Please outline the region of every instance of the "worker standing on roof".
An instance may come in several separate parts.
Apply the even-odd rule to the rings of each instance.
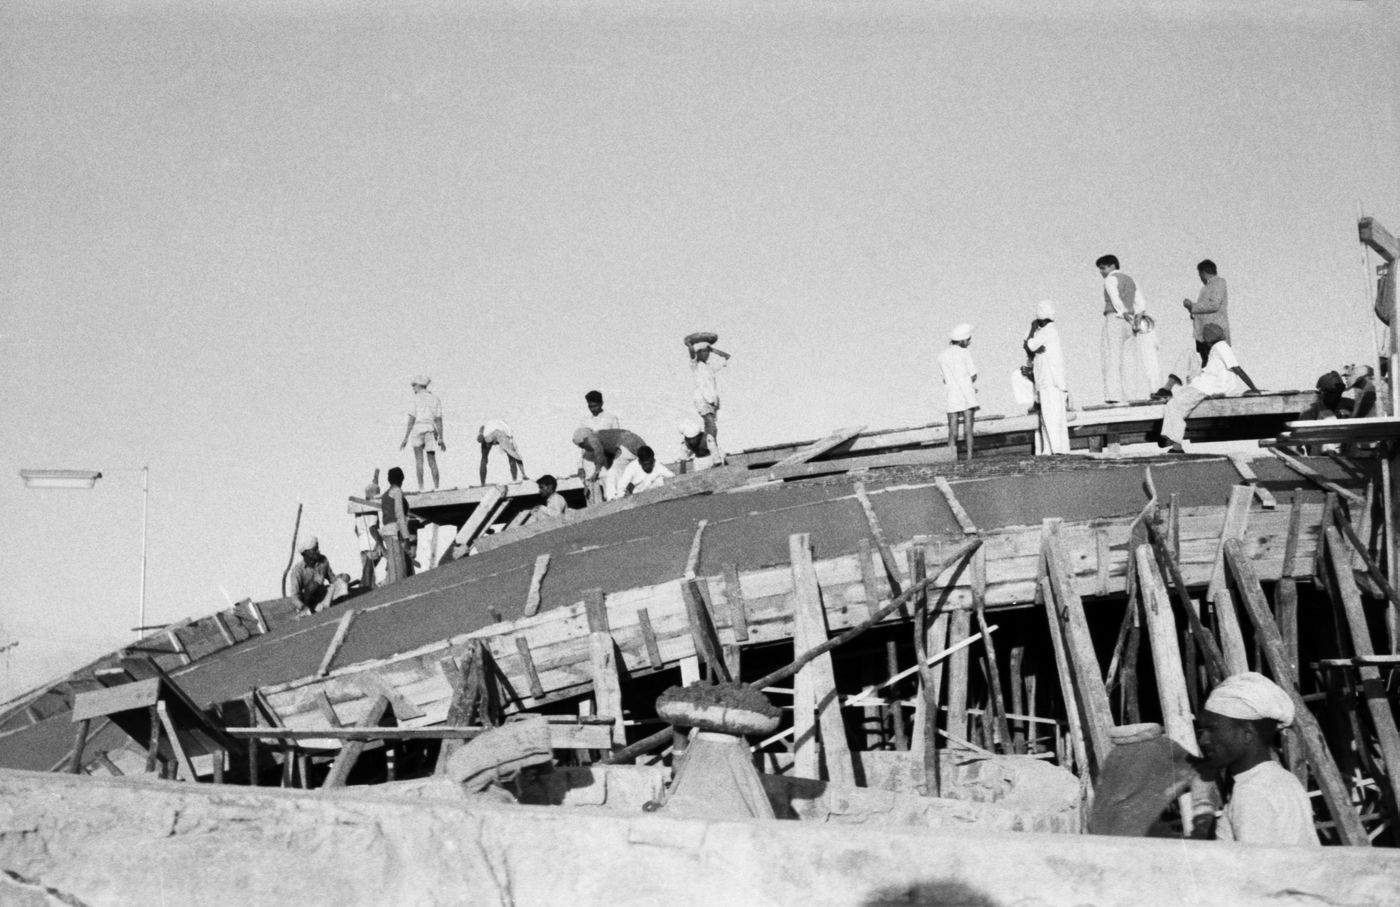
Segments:
[[[390,486],[380,499],[380,533],[384,543],[387,567],[386,584],[391,584],[411,575],[408,564],[408,551],[412,537],[409,522],[410,517],[408,505],[401,487],[404,477],[403,470],[396,466],[388,470],[387,477]]]
[[[957,443],[959,424],[963,426],[967,459],[972,460],[974,447],[973,432],[976,411],[979,407],[975,385],[978,373],[969,350],[972,333],[972,325],[961,322],[950,333],[950,345],[940,354],[938,361],[947,395],[948,440],[957,460]]]
[[[427,375],[417,375],[410,381],[414,392],[413,408],[409,412],[405,434],[399,449],[404,449],[412,438],[416,469],[417,489],[423,491],[425,452],[431,473],[435,491],[439,486],[439,474],[436,458],[437,452],[446,450],[443,432],[443,422],[441,404],[438,398],[427,390],[431,380]]]
[[[1183,298],[1183,306],[1191,314],[1196,351],[1204,368],[1212,344],[1205,337],[1205,327],[1212,324],[1221,328],[1224,342],[1229,343],[1231,338],[1228,314],[1228,290],[1225,279],[1219,276],[1216,264],[1208,258],[1197,263],[1198,277],[1203,285],[1195,302],[1188,298]]]
[[[305,537],[298,547],[301,557],[292,570],[290,576],[291,593],[297,602],[296,617],[303,617],[323,609],[348,593],[348,577],[335,575],[332,571],[327,558],[319,552],[318,540],[314,535]]]
[[[603,500],[612,500],[621,496],[617,480],[630,462],[637,458],[637,451],[647,443],[633,432],[623,429],[605,429],[597,432],[581,426],[575,432],[572,440],[583,452],[582,457],[586,464],[591,464],[591,470],[585,470],[584,480],[595,488],[602,482],[601,496]]]
[[[1055,323],[1055,306],[1051,300],[1043,300],[1037,305],[1036,318],[1023,345],[1027,354],[1032,357],[1033,378],[1039,413],[1039,427],[1036,446],[1038,455],[1064,454],[1070,452],[1068,429],[1068,392],[1061,343]]]
[[[1104,325],[1101,336],[1101,362],[1103,377],[1105,402],[1111,405],[1132,399],[1137,382],[1132,363],[1136,321],[1138,313],[1146,308],[1139,305],[1136,282],[1120,269],[1120,263],[1115,255],[1102,255],[1095,263],[1102,279]],[[1155,381],[1143,391],[1143,396],[1155,386]]]
[[[685,465],[681,472],[696,472],[710,468],[716,465],[714,453],[708,445],[703,423],[698,417],[690,417],[679,423],[678,429],[683,441],[681,462]]]
[[[1165,408],[1163,423],[1158,442],[1160,446],[1170,446],[1173,452],[1182,452],[1187,416],[1203,400],[1211,396],[1236,394],[1241,381],[1248,387],[1245,396],[1257,395],[1261,393],[1245,370],[1240,366],[1230,345],[1224,338],[1224,330],[1216,323],[1205,325],[1203,332],[1205,340],[1209,345],[1206,362],[1200,373],[1187,384],[1175,387]]]
[[[489,453],[494,446],[499,446],[507,457],[512,481],[517,481],[517,466],[520,479],[527,479],[522,458],[510,427],[501,420],[492,420],[485,423],[479,428],[478,437],[481,452],[479,477],[481,486],[486,484],[487,470]]]
[[[683,340],[689,351],[690,365],[694,385],[693,398],[696,409],[704,424],[709,446],[722,464],[722,457],[717,439],[717,415],[721,404],[717,386],[716,373],[726,366],[731,355],[713,346],[718,338],[715,333],[697,332],[686,336]]]
[[[1275,683],[1257,672],[1242,672],[1226,678],[1210,693],[1199,720],[1198,740],[1204,758],[1211,767],[1226,774],[1232,781],[1230,793],[1215,830],[1217,840],[1280,846],[1316,846],[1320,843],[1315,832],[1312,805],[1302,783],[1274,759],[1273,744],[1280,730],[1293,724],[1296,709],[1292,697]]]

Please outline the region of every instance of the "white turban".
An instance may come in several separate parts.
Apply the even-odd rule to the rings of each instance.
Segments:
[[[711,349],[711,344],[707,341],[700,340],[693,344],[693,349],[698,352],[699,351]]]
[[[589,438],[593,436],[594,432],[590,429],[581,425],[573,432],[572,441],[575,445],[582,445],[588,443]]]
[[[431,379],[429,376],[422,374],[417,374],[411,380],[412,385],[420,386],[425,388],[429,386]]]
[[[1053,301],[1047,299],[1039,302],[1037,306],[1037,317],[1041,320],[1053,320],[1055,316],[1055,306]]]
[[[692,418],[680,421],[677,427],[679,432],[683,437],[688,438],[696,437],[704,433],[703,423],[700,419]]]
[[[309,535],[303,539],[298,548],[299,553],[318,549],[318,541],[317,537],[313,535]]]
[[[1295,716],[1295,708],[1291,697],[1279,686],[1258,672],[1244,672],[1227,677],[1212,691],[1205,704],[1204,709],[1227,717],[1250,721],[1262,719],[1270,719],[1278,722],[1281,728],[1291,725]]]
[[[972,335],[973,329],[972,325],[968,323],[960,323],[951,330],[949,337],[952,342],[959,342],[970,339]]]

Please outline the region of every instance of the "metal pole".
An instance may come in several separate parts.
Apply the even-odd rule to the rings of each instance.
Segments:
[[[136,635],[140,638],[146,623],[146,601],[148,516],[149,494],[149,465],[142,466],[142,487],[143,495],[142,518],[141,553],[139,613]]]

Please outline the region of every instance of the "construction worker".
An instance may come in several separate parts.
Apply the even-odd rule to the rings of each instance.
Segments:
[[[1144,303],[1139,293],[1138,300],[1138,310],[1133,319],[1133,342],[1137,352],[1144,380],[1142,387],[1145,394],[1150,395],[1158,386],[1160,379],[1160,363],[1159,340],[1155,327],[1157,322],[1144,310]]]
[[[1036,447],[1037,456],[1070,453],[1068,430],[1068,391],[1060,339],[1055,323],[1055,306],[1051,300],[1042,300],[1038,305],[1030,333],[1022,345],[1032,360],[1032,371],[1039,417],[1039,426]]]
[[[439,399],[427,390],[431,380],[427,375],[417,375],[410,381],[414,392],[413,408],[409,412],[405,434],[399,449],[403,450],[412,438],[416,469],[417,489],[422,492],[423,486],[425,452],[431,473],[435,491],[439,486],[439,474],[436,458],[437,451],[446,451],[443,429],[442,409]]]
[[[546,474],[539,477],[536,482],[542,501],[531,510],[526,523],[535,522],[539,520],[567,520],[569,509],[566,501],[557,491],[557,479],[552,475]]]
[[[376,587],[376,567],[384,556],[384,547],[379,530],[379,517],[375,511],[366,511],[359,514],[355,522],[355,531],[360,550],[362,569],[360,579],[360,587],[365,591]],[[378,481],[380,470],[376,469],[371,483],[365,487],[364,500],[377,504],[381,491]]]
[[[289,577],[291,593],[297,602],[296,617],[303,617],[323,609],[348,593],[348,576],[340,576],[333,573],[327,558],[319,552],[318,540],[313,534],[304,538],[298,547],[301,558],[294,566]]]
[[[1196,351],[1204,368],[1211,345],[1206,339],[1204,332],[1206,325],[1216,324],[1223,333],[1223,340],[1229,344],[1231,337],[1228,314],[1228,289],[1224,278],[1219,277],[1216,264],[1208,258],[1197,263],[1197,275],[1203,286],[1195,302],[1188,298],[1183,298],[1183,307],[1191,314]]]
[[[1130,276],[1120,270],[1120,264],[1115,255],[1103,255],[1094,262],[1101,276],[1104,305],[1104,320],[1101,338],[1101,357],[1105,402],[1110,405],[1127,401],[1136,382],[1131,365],[1136,317],[1139,312],[1136,283]],[[1143,392],[1152,390],[1151,384]]]
[[[492,420],[483,424],[479,429],[477,438],[480,445],[480,466],[479,477],[481,486],[486,484],[488,460],[491,449],[495,446],[499,446],[507,457],[512,481],[517,481],[517,466],[520,479],[527,479],[522,458],[510,427],[501,420]]]
[[[973,432],[976,411],[979,407],[976,390],[978,373],[969,350],[973,327],[965,322],[954,327],[949,336],[949,346],[937,357],[947,395],[947,409],[949,445],[957,458],[957,443],[959,424],[963,426],[967,459],[972,460],[974,447]]]
[[[707,442],[703,423],[699,417],[690,417],[680,422],[678,427],[683,443],[681,460],[682,472],[688,473],[704,470],[716,465],[716,457]]]
[[[590,488],[590,503],[599,503],[603,500],[613,500],[621,495],[617,480],[630,462],[636,459],[637,451],[647,443],[633,432],[623,429],[607,429],[596,431],[580,426],[573,435],[573,443],[583,450],[582,457],[586,464],[591,464],[591,470],[580,470]]]
[[[620,476],[617,483],[624,496],[661,487],[667,478],[674,478],[674,474],[667,466],[656,462],[654,451],[651,447],[644,445],[637,450],[637,459],[628,464]]]
[[[1165,409],[1163,423],[1158,444],[1165,447],[1169,446],[1173,452],[1183,452],[1185,421],[1190,412],[1203,400],[1210,396],[1234,394],[1240,380],[1248,387],[1245,396],[1257,395],[1261,393],[1247,373],[1240,367],[1233,351],[1224,337],[1224,330],[1219,324],[1211,323],[1204,326],[1203,335],[1209,346],[1206,361],[1200,373],[1187,384],[1175,387]]]
[[[686,336],[684,342],[688,349],[693,382],[693,398],[696,409],[704,424],[709,446],[722,463],[722,455],[717,440],[717,414],[720,407],[720,400],[717,386],[716,373],[727,364],[731,355],[711,345],[717,341],[717,335],[706,332],[697,332]]]
[[[620,422],[616,415],[604,412],[604,399],[602,393],[597,390],[590,390],[584,395],[590,416],[581,424],[595,431],[620,428]]]
[[[387,477],[390,487],[382,496],[380,502],[380,534],[384,544],[387,569],[386,584],[391,584],[411,575],[408,557],[412,539],[409,508],[402,490],[404,475],[402,469],[396,466],[388,470]]]
[[[1280,730],[1293,724],[1296,709],[1292,697],[1275,683],[1257,672],[1244,672],[1229,676],[1209,694],[1198,723],[1198,742],[1207,765],[1231,778],[1230,792],[1216,827],[1216,840],[1280,846],[1318,846],[1311,803],[1302,783],[1274,759],[1273,744]]]

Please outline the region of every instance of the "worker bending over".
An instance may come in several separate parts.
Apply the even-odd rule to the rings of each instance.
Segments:
[[[507,458],[512,481],[517,481],[517,466],[520,479],[527,479],[522,458],[510,427],[501,420],[492,420],[483,424],[479,429],[477,438],[480,444],[480,465],[479,476],[481,486],[486,484],[489,454],[493,447],[499,446]]]
[[[302,559],[296,563],[290,575],[291,594],[297,600],[296,617],[304,617],[324,608],[348,594],[348,577],[339,576],[333,573],[326,557],[320,553],[317,538],[313,535],[305,538],[298,547]]]
[[[1273,744],[1280,730],[1292,724],[1296,713],[1293,698],[1274,682],[1254,671],[1229,676],[1210,693],[1198,724],[1198,741],[1206,763],[1230,780],[1228,797],[1216,827],[1216,839],[1253,844],[1318,846],[1319,842],[1314,828],[1312,806],[1303,785],[1274,759]]]
[[[682,438],[682,452],[681,456],[682,472],[690,473],[707,469],[717,465],[717,459],[707,440],[703,423],[698,417],[691,417],[679,423],[678,430]]]
[[[651,447],[643,445],[637,451],[637,459],[628,464],[617,481],[624,496],[661,487],[667,478],[674,478],[674,473],[663,464],[656,463],[654,452]]]
[[[972,333],[972,325],[962,322],[950,332],[950,345],[937,357],[947,396],[948,439],[956,460],[959,424],[963,425],[967,460],[972,460],[974,447],[973,432],[976,411],[979,407],[976,389],[978,373],[969,350]]]
[[[443,422],[441,404],[438,398],[427,390],[431,379],[424,375],[414,376],[411,383],[414,393],[413,407],[409,412],[405,434],[399,448],[403,450],[412,439],[418,491],[423,489],[425,452],[431,473],[435,491],[439,486],[439,474],[436,458],[437,452],[446,450],[443,432]]]
[[[1023,345],[1026,352],[1032,359],[1032,371],[1039,416],[1039,427],[1036,446],[1037,455],[1065,454],[1070,452],[1068,429],[1068,392],[1062,350],[1055,320],[1055,307],[1052,301],[1044,300],[1039,303],[1030,333]]]
[[[629,463],[637,458],[637,452],[647,443],[633,432],[623,429],[605,429],[597,432],[581,426],[574,433],[572,442],[583,451],[582,457],[586,465],[582,473],[591,490],[600,490],[602,494],[591,494],[591,503],[597,503],[596,497],[609,501],[621,496],[618,479]]]
[[[1159,446],[1170,446],[1173,451],[1182,453],[1186,418],[1201,401],[1211,396],[1232,394],[1237,391],[1239,380],[1247,386],[1246,396],[1257,395],[1261,393],[1247,373],[1240,367],[1220,325],[1212,323],[1204,327],[1203,336],[1209,345],[1205,363],[1199,374],[1187,384],[1176,386],[1166,406],[1159,442]]]
[[[716,334],[705,332],[697,332],[686,336],[684,342],[688,349],[693,382],[693,398],[697,413],[702,419],[708,440],[707,444],[723,462],[717,439],[717,415],[721,404],[717,386],[716,373],[726,366],[731,355],[712,346],[718,339]]]

